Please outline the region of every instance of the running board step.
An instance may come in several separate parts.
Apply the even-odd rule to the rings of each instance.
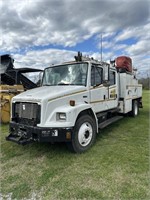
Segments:
[[[99,124],[98,128],[101,129],[102,129],[111,124],[123,118],[123,116],[116,116],[114,117],[109,119]]]

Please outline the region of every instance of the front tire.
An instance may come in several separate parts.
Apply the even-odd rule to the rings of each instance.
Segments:
[[[75,125],[74,130],[72,137],[72,141],[69,143],[67,143],[69,150],[76,153],[81,153],[87,150],[92,146],[95,141],[96,135],[96,124],[94,120],[91,116],[87,115],[82,115],[77,121]]]

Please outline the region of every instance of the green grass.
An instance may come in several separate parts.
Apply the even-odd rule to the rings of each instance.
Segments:
[[[150,91],[143,91],[143,102],[144,108],[140,110],[139,116],[135,118],[126,117],[103,130],[97,137],[95,145],[88,151],[82,154],[76,154],[70,153],[64,144],[42,144],[36,143],[26,146],[22,146],[9,142],[5,141],[5,136],[8,135],[8,125],[2,125],[1,130],[1,173],[0,177],[1,185],[1,193],[2,199],[7,199],[11,195],[11,199],[20,200],[34,199],[37,200],[47,200],[88,199],[124,200],[135,199],[135,200],[150,199],[149,188],[149,99]]]

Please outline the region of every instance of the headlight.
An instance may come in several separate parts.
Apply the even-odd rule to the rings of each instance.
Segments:
[[[57,113],[57,120],[61,120],[65,121],[66,119],[66,113]]]

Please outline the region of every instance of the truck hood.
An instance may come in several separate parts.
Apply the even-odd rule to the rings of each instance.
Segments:
[[[86,90],[85,86],[43,86],[41,87],[29,90],[18,95],[14,97],[13,96],[13,101],[24,101],[41,102],[43,100],[49,100],[57,98],[60,98],[67,95],[67,96],[73,94],[77,94],[75,93],[81,92]]]

